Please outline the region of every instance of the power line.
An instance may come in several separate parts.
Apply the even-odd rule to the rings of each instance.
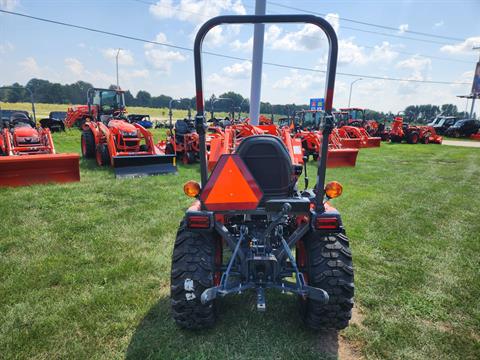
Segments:
[[[389,36],[390,37],[399,38],[403,40],[408,40],[439,44],[442,45],[447,45],[448,43],[433,41],[422,39],[411,38],[398,35],[372,31],[345,26],[342,26],[342,28],[356,31],[369,33],[377,35]],[[427,58],[454,62],[471,64],[470,61],[449,58],[430,55],[426,55],[417,53],[412,53],[395,50],[396,53],[412,56],[416,55]],[[145,0],[130,0],[132,1],[148,5],[152,5],[171,9],[177,12],[186,12],[197,15],[203,15],[200,13],[182,9],[181,10],[173,6],[170,6],[166,4],[159,4],[151,1]],[[358,44],[360,46],[371,49],[376,49],[372,46]],[[281,14],[277,12],[273,12],[269,10],[268,13]],[[248,7],[247,5],[244,6]]]
[[[104,30],[78,25],[58,21],[29,15],[0,9],[1,13],[17,16],[34,20],[68,27],[112,36],[140,42],[153,44],[167,47],[185,51],[193,52],[193,49],[187,47],[170,44],[165,43],[122,34],[115,33]],[[376,79],[392,81],[398,81],[435,84],[454,85],[470,85],[468,83],[441,81],[423,80],[407,79],[358,74],[337,72],[338,75]],[[322,73],[326,73],[326,71],[322,70],[296,66],[267,62],[263,64],[277,67]],[[242,61],[251,61],[250,59],[211,52],[205,51],[203,53],[213,56],[225,58]]]
[[[434,34],[416,31],[410,30],[404,30],[405,33],[407,33],[429,37],[449,40],[460,41],[465,41],[465,39]],[[358,24],[389,30],[397,31],[400,29],[389,26],[371,23],[342,17],[341,20]],[[270,1],[267,2],[272,5],[292,10],[300,11],[305,13],[309,13],[324,16],[326,16],[326,14],[298,8]]]

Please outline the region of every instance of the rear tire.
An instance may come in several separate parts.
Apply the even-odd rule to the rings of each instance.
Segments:
[[[419,139],[419,134],[416,132],[412,132],[407,135],[407,143],[412,144],[417,144]]]
[[[107,144],[102,144],[101,147],[100,151],[101,153],[101,165],[104,166],[109,166],[111,161],[111,160]]]
[[[390,137],[390,141],[393,143],[400,143],[402,142],[402,138],[398,136],[392,135]]]
[[[182,222],[178,231],[173,251],[171,273],[171,300],[172,314],[175,321],[180,327],[188,329],[199,329],[211,327],[215,324],[215,300],[206,304],[202,304],[200,300],[202,293],[206,289],[214,286],[215,256],[215,246],[214,239],[207,235],[187,231],[183,222]]]
[[[81,139],[81,146],[82,156],[85,158],[94,158],[96,154],[96,152],[95,141],[94,136],[91,130],[85,130],[82,132]]]
[[[329,294],[329,302],[325,304],[309,299],[305,300],[301,300],[301,307],[302,317],[306,325],[311,328],[316,330],[325,329],[335,329],[339,330],[347,327],[352,315],[354,288],[354,275],[351,255],[348,238],[343,234],[318,235],[313,233],[305,238],[306,270],[307,279],[309,285],[323,289]]]

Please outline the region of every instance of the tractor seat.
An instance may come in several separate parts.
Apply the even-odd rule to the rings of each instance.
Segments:
[[[194,127],[188,122],[185,120],[177,120],[175,123],[175,134],[178,142],[179,141],[183,141],[183,138],[185,134],[191,133],[194,131]]]
[[[264,195],[262,203],[270,199],[286,198],[291,196],[294,184],[293,176],[293,167],[291,159],[287,149],[283,142],[278,137],[270,135],[256,135],[245,138],[239,145],[236,152],[244,162],[263,192]]]

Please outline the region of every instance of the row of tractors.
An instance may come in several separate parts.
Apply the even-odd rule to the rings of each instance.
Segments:
[[[153,126],[148,115],[127,115],[123,90],[91,88],[87,94],[87,104],[68,108],[61,127],[65,128],[78,127],[81,131],[81,153],[85,159],[94,159],[99,166],[111,166],[117,178],[172,173],[177,172],[176,159],[187,165],[199,161],[200,151],[198,130],[189,110],[186,118],[173,121],[173,106],[182,100],[171,100],[169,106],[169,121],[165,138],[156,143],[151,132],[146,128]],[[79,181],[79,157],[75,154],[56,154],[48,124],[36,127],[34,102],[32,97],[32,117],[25,111],[2,110],[2,135],[0,139],[0,185],[27,185],[31,183]],[[233,111],[225,119],[216,119],[214,112],[214,101],[206,129],[206,138],[208,166],[211,172],[221,155],[232,153],[245,138],[253,135],[268,134],[281,137],[296,163],[301,165],[311,157],[316,162],[321,155],[322,125],[325,121],[325,112],[304,110],[276,121],[261,115],[258,126],[251,124],[249,118],[242,119],[239,113],[237,119]],[[411,144],[422,143],[441,143],[442,139],[431,126],[414,126],[406,124],[400,115],[395,118],[390,129],[375,121],[366,119],[365,110],[358,108],[345,108],[332,114],[336,125],[329,137],[327,167],[355,167],[359,149],[367,147],[379,147],[382,140],[397,143],[404,141]],[[227,98],[221,98],[217,101],[233,101]],[[54,122],[59,129],[58,122]]]

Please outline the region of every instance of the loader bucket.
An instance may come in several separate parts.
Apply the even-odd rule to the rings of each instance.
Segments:
[[[361,147],[361,139],[357,138],[341,138],[341,144],[343,148],[356,149],[362,148]]]
[[[116,178],[140,177],[145,176],[173,173],[177,173],[176,162],[176,158],[174,154],[169,155],[150,155],[128,156],[119,156],[113,157],[113,166]]]
[[[356,163],[357,156],[359,151],[358,149],[329,149],[327,156],[327,168],[346,167],[355,167]]]
[[[0,157],[0,187],[9,186],[25,186],[35,184],[58,182],[62,183],[80,181],[79,162],[79,154],[43,154],[41,155],[5,156]]]
[[[380,147],[381,141],[381,137],[368,137],[366,142],[366,146],[364,147]]]

